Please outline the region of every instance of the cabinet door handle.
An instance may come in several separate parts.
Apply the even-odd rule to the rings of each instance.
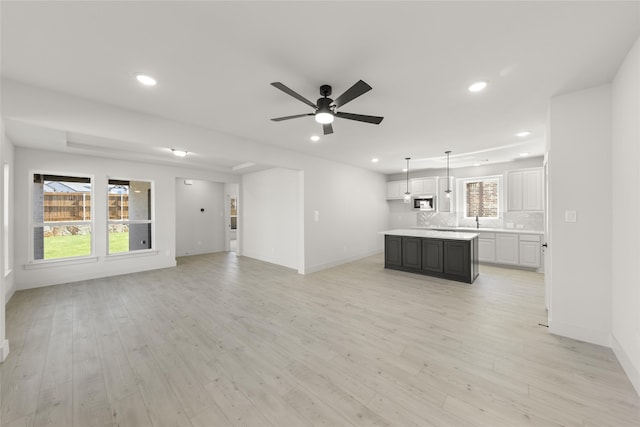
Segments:
[[[547,245],[549,244],[545,243],[541,245],[543,248],[547,248],[549,246]]]

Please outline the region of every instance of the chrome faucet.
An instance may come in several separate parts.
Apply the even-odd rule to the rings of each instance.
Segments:
[[[479,229],[479,218],[477,214],[475,217],[476,224],[476,228]]]

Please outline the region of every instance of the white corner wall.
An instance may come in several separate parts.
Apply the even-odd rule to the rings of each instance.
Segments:
[[[304,168],[304,236],[305,274],[310,273],[382,252],[383,248],[383,238],[378,232],[386,230],[389,223],[389,209],[386,199],[386,181],[384,175],[334,162],[318,160]]]
[[[612,206],[613,224],[611,257],[612,267],[612,320],[613,350],[640,395],[640,225],[639,217],[640,207],[640,40],[639,38],[618,71],[612,85]]]
[[[191,179],[182,177],[175,180],[176,202],[176,256],[181,256],[217,252],[225,250],[224,184],[202,180]],[[189,179],[190,185],[185,185],[185,179]]]
[[[300,195],[299,176],[302,172],[280,168],[275,168],[267,170],[243,175],[240,205],[241,209],[241,216],[240,221],[242,255],[299,270],[300,269],[298,253],[299,245],[300,222],[298,204]]]
[[[605,85],[552,98],[550,105],[550,116],[548,133],[550,140],[549,173],[549,212],[552,247],[549,323],[550,332],[584,341],[606,346],[611,346],[611,237],[612,225],[611,202],[611,85]],[[564,214],[571,211],[577,212],[577,222],[566,222]]]

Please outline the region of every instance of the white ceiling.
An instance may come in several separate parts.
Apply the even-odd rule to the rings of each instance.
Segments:
[[[544,130],[550,96],[610,82],[623,58],[640,34],[640,2],[134,2],[2,2],[2,77],[206,128],[256,141],[385,173],[398,173],[405,164],[404,157],[412,156],[412,168],[443,167],[445,150],[452,150],[451,167],[512,160],[525,151],[537,156],[544,151]],[[308,112],[312,109],[269,85],[278,80],[312,101],[319,97],[319,85],[332,84],[335,98],[361,78],[374,88],[340,110],[386,117],[379,126],[339,119],[334,122],[335,133],[314,144],[308,140],[312,134],[321,134],[321,127],[310,117],[275,123],[270,118]],[[196,166],[226,168],[248,159],[216,159],[214,153],[199,158]],[[75,136],[76,144],[108,147],[118,143],[84,134]],[[157,77],[158,86],[143,89],[133,78],[134,72],[145,72]],[[470,94],[466,86],[481,79],[490,81],[483,93]],[[513,135],[524,128],[533,131],[533,136],[522,139]],[[28,136],[15,141],[19,145],[29,145]]]

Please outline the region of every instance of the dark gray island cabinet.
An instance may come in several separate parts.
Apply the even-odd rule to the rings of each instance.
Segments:
[[[472,283],[478,275],[478,236],[474,233],[447,232],[426,230],[411,230],[402,229],[382,232],[385,236],[385,268],[438,277],[468,283]]]

